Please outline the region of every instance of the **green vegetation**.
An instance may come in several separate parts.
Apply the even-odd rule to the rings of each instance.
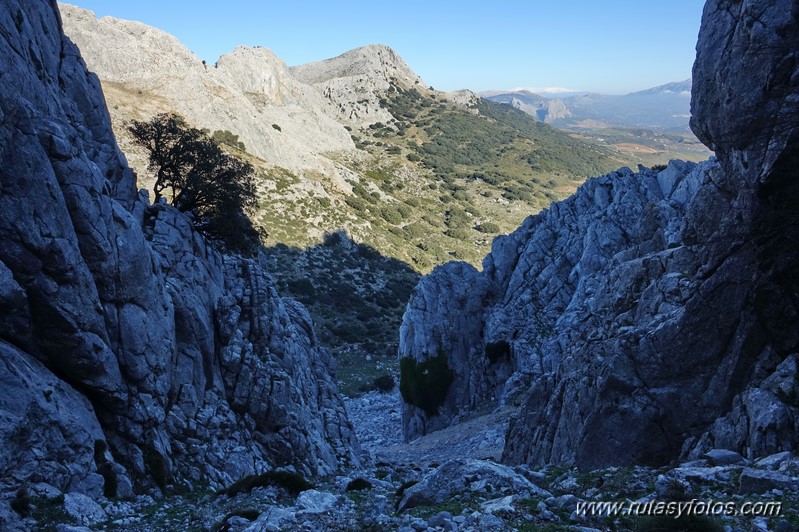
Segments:
[[[440,349],[436,357],[429,358],[421,363],[417,363],[413,358],[405,357],[400,360],[400,391],[405,402],[422,409],[429,416],[437,415],[439,409],[445,400],[450,386],[454,379],[454,374],[448,365],[446,356]]]
[[[366,126],[347,125],[360,153],[326,153],[342,171],[335,178],[310,170],[299,173],[272,167],[250,155],[246,160],[258,168],[256,179],[258,202],[254,223],[269,230],[264,256],[282,294],[295,297],[309,307],[321,344],[333,350],[340,388],[350,396],[375,388],[375,379],[386,374],[397,380],[397,332],[405,306],[419,276],[454,258],[479,266],[495,235],[516,229],[524,218],[573,192],[586,177],[620,167],[608,151],[532,120],[522,113],[482,101],[471,107],[445,100],[422,85],[405,89],[396,82],[381,96],[381,105],[394,116]],[[342,231],[348,238],[343,245],[330,245],[327,236]]]
[[[227,130],[217,130],[212,134],[211,138],[218,143],[226,145],[237,149],[243,152],[247,150],[243,142],[240,141],[238,136]]]
[[[391,391],[395,388],[395,383],[393,377],[387,374],[384,374],[377,377],[372,381],[372,385],[373,389],[386,393]]]
[[[202,131],[188,126],[182,118],[173,114],[161,114],[146,122],[133,121],[128,129],[137,143],[148,151],[150,170],[157,176],[153,187],[156,202],[167,193],[172,204],[182,211],[194,213],[195,227],[207,237],[224,248],[234,252],[253,253],[260,242],[260,235],[246,214],[256,206],[256,192],[253,167],[240,159],[228,154],[220,148],[219,144]],[[215,132],[231,142],[237,142],[238,137],[229,132]]]
[[[67,513],[64,507],[64,495],[60,495],[52,499],[42,498],[34,498],[30,500],[30,510],[27,515],[33,519],[38,525],[38,529],[43,530],[56,530],[56,526],[61,524],[72,525],[78,525],[76,519]]]

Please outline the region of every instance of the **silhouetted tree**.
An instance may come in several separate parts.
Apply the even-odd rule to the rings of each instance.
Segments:
[[[137,143],[149,151],[149,169],[157,176],[154,186],[155,200],[168,195],[171,203],[181,211],[194,213],[195,227],[206,236],[223,244],[227,250],[238,252],[252,252],[260,242],[259,232],[245,214],[257,205],[253,169],[251,165],[227,153],[203,131],[188,126],[180,116],[172,114],[161,114],[146,122],[133,121],[128,128]]]

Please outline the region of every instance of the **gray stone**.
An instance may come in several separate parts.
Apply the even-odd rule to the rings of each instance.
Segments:
[[[514,495],[508,495],[508,496],[492,499],[481,503],[480,506],[483,512],[492,514],[499,511],[506,512],[514,512],[515,510],[512,504],[514,500]]]
[[[713,448],[727,448],[749,459],[794,448],[799,437],[793,380],[799,337],[795,324],[799,306],[797,224],[793,202],[799,187],[793,148],[799,138],[799,74],[794,37],[799,31],[791,0],[731,2],[710,0],[705,7],[695,62],[691,125],[697,136],[716,152],[716,158],[697,164],[672,161],[664,171],[623,169],[586,181],[573,196],[528,219],[512,234],[496,238],[480,273],[456,264],[443,265],[421,280],[408,305],[401,334],[400,357],[425,360],[441,346],[456,377],[444,405],[432,417],[404,404],[404,431],[407,439],[439,428],[509,393],[524,389],[525,400],[508,429],[502,461],[512,464],[564,464],[590,470],[605,466],[668,462],[680,458],[696,458]],[[497,356],[496,363],[487,362],[489,351]]]
[[[297,513],[306,513],[313,514],[329,512],[338,502],[338,497],[330,493],[317,491],[312,489],[303,492],[298,496],[295,505],[300,511]]]
[[[101,506],[92,499],[85,495],[78,493],[67,493],[64,497],[64,509],[66,513],[80,524],[86,526],[90,526],[107,520],[108,516]]]
[[[761,470],[749,468],[745,468],[741,474],[740,479],[740,491],[743,493],[752,493],[761,494],[775,489],[786,490],[799,490],[799,478],[772,471]]]
[[[439,527],[446,531],[456,531],[458,528],[453,519],[451,512],[442,511],[429,518],[426,523],[428,527]]]
[[[713,466],[720,466],[737,464],[744,461],[744,459],[739,453],[725,449],[711,449],[702,456]]]
[[[788,451],[783,451],[785,452],[777,453],[761,458],[756,461],[755,464],[758,468],[774,470],[779,469],[781,465],[792,458],[792,454]]]
[[[246,532],[260,532],[264,531],[275,532],[282,530],[297,522],[296,515],[296,508],[285,508],[274,506],[276,507],[270,507],[245,529]]]
[[[142,491],[162,482],[204,481],[218,488],[255,471],[256,464],[290,464],[303,474],[331,473],[344,463],[358,464],[358,447],[332,374],[330,353],[318,345],[308,313],[299,304],[281,297],[259,260],[219,254],[194,230],[191,217],[163,203],[153,206],[136,189],[135,177],[116,144],[98,77],[88,72],[77,47],[62,33],[56,3],[8,1],[0,14],[0,69],[5,77],[0,89],[0,287],[0,446],[0,469],[16,483],[46,481],[65,492],[79,492],[96,497],[104,493],[104,475],[117,479],[117,496],[131,496],[136,478]],[[241,50],[225,64],[240,69],[269,53]],[[76,26],[101,24],[79,10],[65,7],[65,19]],[[138,27],[145,39],[126,52],[136,52],[164,35]],[[135,41],[126,27],[119,27],[119,50]],[[338,137],[351,144],[348,133],[337,123]],[[146,65],[143,55],[129,65]],[[95,457],[95,444],[108,446]],[[286,66],[275,62],[274,67],[285,74]]]
[[[549,492],[538,487],[506,466],[487,461],[467,459],[454,459],[443,464],[428,474],[418,483],[406,489],[397,507],[399,512],[424,504],[439,504],[451,500],[455,496],[469,492],[475,483],[482,483],[482,489],[489,493],[502,493],[507,490],[520,497],[528,496],[550,496]]]
[[[158,29],[136,22],[104,17],[98,20],[93,12],[61,3],[60,8],[66,34],[79,46],[88,65],[103,81],[124,87],[132,93],[141,92],[168,103],[170,109],[182,115],[194,126],[214,130],[234,130],[250,152],[278,166],[297,172],[310,169],[329,173],[332,165],[324,152],[355,150],[348,131],[332,117],[338,116],[338,109],[317,89],[300,81],[272,51],[266,48],[241,46],[219,58],[215,65],[205,64],[174,37]],[[120,142],[130,144],[130,135],[120,127]],[[146,170],[146,160],[142,158],[139,169]],[[278,124],[282,129],[276,130],[271,124]]]

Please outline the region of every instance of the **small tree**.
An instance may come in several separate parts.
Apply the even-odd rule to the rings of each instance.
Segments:
[[[137,143],[149,151],[149,168],[157,177],[153,188],[156,201],[168,194],[173,205],[183,212],[192,212],[195,217],[195,227],[206,236],[223,244],[226,249],[237,252],[252,252],[260,241],[260,234],[245,214],[256,206],[256,189],[251,165],[227,153],[203,131],[188,126],[180,116],[172,114],[161,114],[146,122],[134,121],[128,128]]]

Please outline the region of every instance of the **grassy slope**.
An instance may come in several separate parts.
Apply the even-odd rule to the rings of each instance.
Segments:
[[[350,125],[357,152],[327,154],[347,177],[344,183],[310,170],[299,176],[256,158],[232,145],[230,151],[254,164],[258,173],[259,207],[252,217],[269,232],[266,255],[282,293],[303,301],[311,309],[321,341],[337,355],[340,380],[349,394],[369,385],[373,376],[395,372],[398,327],[408,298],[420,275],[449,260],[465,260],[479,267],[495,235],[513,231],[525,217],[572,193],[586,177],[602,174],[627,162],[604,148],[574,138],[509,107],[482,100],[468,107],[445,100],[443,95],[429,90],[394,86],[383,97],[381,103],[395,118],[389,123],[360,128]],[[124,129],[126,120],[143,118],[152,112],[166,112],[165,103],[117,85],[104,86],[121,146],[138,164],[143,184],[147,183],[143,154],[136,151]],[[348,238],[324,238],[343,230]]]

